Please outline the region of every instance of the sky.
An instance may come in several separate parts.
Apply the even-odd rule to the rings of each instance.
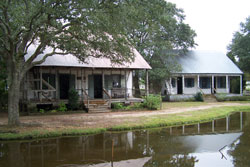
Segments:
[[[227,52],[227,46],[231,43],[233,36],[234,32],[238,31],[240,28],[240,23],[245,21],[248,16],[250,16],[250,0],[166,0],[169,2],[175,3],[177,6],[177,8],[182,8],[184,11],[185,16],[186,14],[185,23],[190,25],[192,29],[194,29],[197,34],[195,41],[198,45],[195,49],[200,50],[206,50],[219,51],[225,53]]]

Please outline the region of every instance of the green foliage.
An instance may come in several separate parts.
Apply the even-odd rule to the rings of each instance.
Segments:
[[[153,95],[151,94],[146,97],[144,97],[144,107],[151,110],[155,110],[160,109],[162,101],[162,97],[159,95]]]
[[[57,113],[57,110],[52,110],[49,112],[53,113]]]
[[[68,107],[69,109],[73,110],[77,110],[79,107],[79,103],[78,99],[79,101],[79,96],[77,91],[74,89],[70,89],[69,92]]]
[[[217,95],[216,97],[217,101],[221,102],[228,101],[250,101],[250,96],[228,96],[221,94],[222,95]]]
[[[39,113],[44,114],[45,112],[45,110],[44,109],[40,109],[39,112]]]
[[[139,110],[144,108],[144,104],[142,103],[137,102],[139,103],[135,103],[128,105],[124,105],[124,103],[114,103],[112,104],[112,108],[116,110],[127,110],[125,111],[132,110]]]
[[[67,111],[67,107],[66,107],[65,103],[62,102],[59,104],[58,111],[63,112]]]
[[[164,51],[176,49],[181,50],[186,50],[191,47],[195,46],[194,38],[196,35],[189,25],[184,23],[185,18],[184,13],[182,9],[178,9],[175,4],[173,4],[164,0],[144,1],[138,0],[128,0],[126,1],[122,1],[122,5],[120,5],[120,12],[122,16],[121,21],[127,32],[127,38],[152,67],[152,70],[149,71],[149,78],[151,85],[153,85],[151,90],[154,89],[156,93],[159,93],[161,89],[163,81],[169,76],[171,71],[176,71],[180,70],[179,65],[171,58],[176,55],[164,53]],[[136,89],[139,89],[138,84],[139,79],[134,82]],[[134,77],[140,78],[138,74]]]
[[[201,92],[197,92],[195,96],[194,97],[196,101],[200,101],[203,102],[204,101],[203,96]]]
[[[126,108],[123,104],[124,103],[113,103],[112,105],[113,109],[119,110],[123,109],[127,109]]]
[[[235,32],[233,37],[232,42],[228,47],[228,57],[230,57],[234,62],[238,64],[241,69],[246,72],[250,72],[250,65],[249,67],[250,61],[250,34],[250,17],[248,17],[244,23],[242,21],[240,24],[240,30],[237,32]]]

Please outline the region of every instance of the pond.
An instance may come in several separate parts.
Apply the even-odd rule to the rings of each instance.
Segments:
[[[69,137],[31,141],[9,142],[0,142],[0,166],[3,167],[177,167],[212,167],[210,166],[227,167],[235,166],[240,167],[248,167],[250,163],[250,113],[245,113],[239,112],[223,119],[220,119],[205,123],[199,124],[165,128],[115,133],[105,133],[96,135],[75,137]]]

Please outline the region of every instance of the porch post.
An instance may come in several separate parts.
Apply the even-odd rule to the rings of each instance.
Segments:
[[[212,75],[212,84],[211,89],[212,89],[211,93],[214,94],[214,75]]]
[[[125,100],[127,100],[127,74],[126,70],[124,70],[125,74],[125,78],[124,76],[125,82]]]
[[[146,68],[146,96],[150,95],[149,94],[149,88],[148,75],[148,70]]]
[[[170,82],[169,85],[170,85],[169,90],[170,92],[169,93],[171,94],[172,91],[172,77],[170,77]],[[166,82],[165,83],[166,84]],[[168,86],[166,85],[166,86]],[[168,88],[166,87],[166,88]]]
[[[185,78],[183,74],[182,76],[182,84],[183,90],[182,94],[184,94],[185,82]]]
[[[240,95],[242,95],[242,75],[240,75]]]
[[[226,92],[229,93],[229,81],[228,83],[229,79],[227,74],[226,77]]]
[[[198,74],[197,79],[197,84],[198,92],[200,92],[200,83],[199,82],[200,78]]]
[[[59,89],[60,91],[59,86],[59,72],[57,68],[56,70],[56,99],[59,99]]]
[[[42,94],[41,89],[42,91],[42,68],[40,66],[40,87],[39,100],[42,101]]]
[[[83,99],[84,101],[83,96],[83,77],[82,68],[80,68],[81,70],[81,88],[80,86],[81,94],[81,103],[83,103]]]
[[[105,88],[105,84],[104,79],[105,79],[104,74],[104,70],[102,68],[102,88],[104,89]],[[102,89],[103,98],[104,100],[104,94]]]

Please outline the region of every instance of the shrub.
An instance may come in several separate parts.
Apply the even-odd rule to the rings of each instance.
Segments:
[[[204,101],[203,96],[201,92],[200,92],[196,93],[196,95],[194,97],[196,101],[200,101],[203,102]]]
[[[63,112],[67,111],[67,107],[66,106],[62,101],[59,105],[58,111]]]
[[[126,109],[126,105],[125,107],[123,103],[113,103],[113,108],[118,110],[121,109]]]
[[[56,110],[51,110],[50,112],[52,113],[56,113],[58,111]]]
[[[155,110],[160,109],[162,101],[162,99],[160,95],[153,95],[151,94],[146,97],[144,97],[144,104],[143,102],[144,107],[151,110]]]
[[[227,96],[220,95],[216,96],[217,101],[221,102],[226,101],[249,101],[250,99],[250,97],[248,96]]]
[[[69,109],[73,110],[77,110],[79,107],[79,103],[78,102],[79,98],[79,94],[78,93],[75,89],[71,89],[69,92],[69,94],[68,105]]]
[[[44,109],[40,109],[39,112],[40,113],[42,114],[46,111]]]

